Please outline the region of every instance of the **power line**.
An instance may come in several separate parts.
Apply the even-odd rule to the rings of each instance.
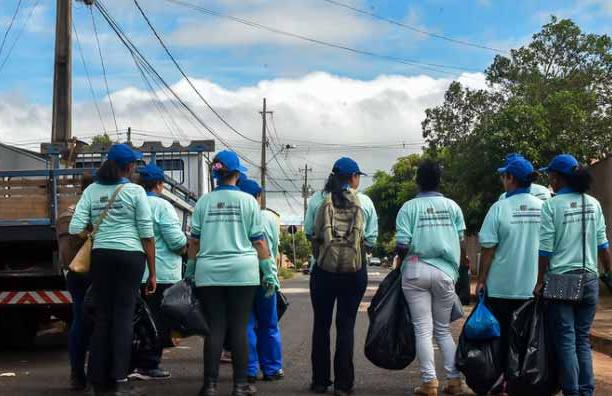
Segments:
[[[106,70],[100,43],[94,16],[92,8],[89,8],[90,12],[93,28],[95,35],[97,46],[101,64],[104,80],[111,110],[115,126],[118,131],[118,126],[115,113],[111,95],[108,83]]]
[[[18,2],[15,10],[8,25],[4,35],[1,43],[0,44],[0,55],[1,55],[5,45],[8,36],[11,30],[21,7],[22,1],[23,0],[19,0]]]
[[[213,136],[221,142],[226,147],[231,148],[233,147],[213,129],[202,120],[197,114],[172,88],[163,78],[144,56],[142,53],[129,38],[120,26],[109,13],[101,0],[96,0],[95,5],[124,46],[127,48],[131,55],[137,59],[149,74],[159,82],[175,98],[182,108],[186,111],[205,129]],[[234,150],[241,159],[259,169],[259,165],[243,155],[238,150]]]
[[[150,20],[140,5],[137,0],[133,0],[140,13],[166,53],[172,61],[182,76],[185,78],[189,85],[197,95],[213,113],[218,119],[235,133],[247,140],[256,143],[261,143],[260,141],[250,138],[239,131],[234,127],[223,117],[219,113],[202,95],[192,82],[191,80],[176,60],[163,40],[152,24]]]
[[[38,6],[41,0],[37,0],[35,4],[31,7],[29,12],[24,22],[11,45],[8,50],[4,59],[0,65],[0,73],[8,61],[17,43],[20,39],[33,14],[35,10]]]
[[[77,46],[81,61],[83,65],[84,69],[88,82],[90,90],[100,122],[105,134],[107,133],[96,95],[93,86],[83,52],[79,38],[78,32],[76,26],[73,21],[73,28],[75,36]]]
[[[328,3],[351,10],[356,12],[406,29],[425,35],[457,44],[482,49],[492,51],[504,55],[508,53],[504,50],[484,45],[454,38],[424,30],[393,19],[382,16],[369,11],[358,8],[345,3],[334,0],[322,0]]]
[[[238,17],[208,9],[195,4],[180,0],[165,0],[172,3],[198,11],[205,14],[229,20],[262,30],[281,35],[340,50],[403,64],[431,71],[444,73],[444,69],[449,69],[472,72],[477,72],[478,70],[464,67],[425,62],[377,53],[372,51],[353,48],[342,44],[334,43],[317,39],[303,35],[282,30]]]

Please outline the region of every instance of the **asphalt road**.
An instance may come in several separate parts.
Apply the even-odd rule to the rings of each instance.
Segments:
[[[40,337],[36,347],[30,350],[0,351],[0,395],[41,395],[56,396],[77,394],[67,390],[69,368],[64,336]],[[259,395],[307,395],[310,378],[310,361],[311,313],[307,276],[300,275],[284,283],[284,290],[292,304],[282,322],[286,379],[275,383],[258,383]],[[355,392],[359,395],[412,395],[411,390],[418,382],[418,371],[416,362],[404,371],[395,372],[379,369],[369,363],[363,354],[363,348],[368,323],[365,311],[378,284],[386,274],[385,270],[371,269],[368,291],[361,307],[357,325],[355,358],[356,374]],[[163,366],[172,372],[173,378],[165,381],[141,382],[137,384],[146,396],[196,396],[201,385],[202,369],[202,341],[197,336],[182,341],[181,346],[165,351]],[[595,354],[598,388],[596,395],[612,395],[612,359],[605,355]],[[224,364],[221,376],[220,395],[231,394],[231,367]],[[5,377],[2,373],[14,373],[15,376]],[[454,326],[457,333],[459,324]],[[443,373],[440,366],[438,372]]]

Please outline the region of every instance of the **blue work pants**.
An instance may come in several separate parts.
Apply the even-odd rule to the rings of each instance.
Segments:
[[[277,296],[275,294],[267,298],[265,295],[265,289],[260,287],[256,294],[254,307],[250,315],[248,326],[249,353],[248,376],[255,377],[261,370],[265,376],[272,376],[282,370],[282,343],[277,311]]]

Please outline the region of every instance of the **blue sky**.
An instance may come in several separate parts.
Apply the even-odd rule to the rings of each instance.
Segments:
[[[247,86],[266,79],[299,77],[311,71],[326,71],[336,75],[368,80],[382,74],[413,75],[423,73],[438,77],[444,74],[339,51],[280,37],[245,26],[199,13],[164,0],[140,0],[190,76],[209,80],[228,88]],[[214,10],[242,17],[293,32],[387,55],[460,67],[473,71],[482,70],[491,62],[494,52],[457,45],[387,24],[319,0],[280,1],[252,0],[186,0]],[[433,0],[407,1],[393,0],[361,1],[339,0],[381,15],[436,33],[501,49],[507,49],[523,43],[553,14],[575,18],[584,30],[600,33],[610,32],[612,1],[451,1]],[[36,103],[50,103],[51,94],[54,15],[54,1],[24,0],[6,47],[10,45],[27,19],[32,7],[38,4],[4,69],[0,71],[0,92],[12,92]],[[103,3],[173,83],[178,79],[130,0],[107,0]],[[139,81],[135,69],[102,18],[96,14],[112,92]],[[89,12],[82,3],[74,3],[74,19],[96,88],[102,88],[100,62],[97,55]],[[79,101],[91,99],[80,58],[75,51],[74,62],[74,100]],[[19,0],[2,0],[0,11],[0,33],[4,30]],[[227,34],[225,38],[215,35],[214,30]],[[208,33],[214,36],[209,42]]]
[[[313,168],[311,186],[320,190],[334,160],[341,155],[353,156],[367,173],[390,169],[397,157],[419,151],[422,146],[421,125],[426,109],[441,104],[448,85],[456,79],[471,87],[485,88],[482,71],[492,62],[496,52],[455,44],[401,28],[320,0],[139,0],[181,65],[202,94],[235,128],[256,141],[261,135],[260,101],[267,96],[269,108],[274,111],[273,124],[277,142],[270,147],[270,155],[278,159],[269,164],[269,173],[288,194],[271,199],[272,205],[287,217],[300,220],[299,168],[306,163]],[[524,45],[553,16],[573,18],[584,31],[609,35],[612,17],[612,0],[553,1],[501,0],[453,1],[431,0],[335,0],[433,33],[506,51]],[[50,137],[55,9],[55,0],[24,0],[0,57],[0,141],[33,149]],[[94,11],[118,127],[121,131],[130,126],[143,132],[134,139],[170,142],[212,137],[184,114],[174,111],[168,96],[158,91],[161,103],[145,88],[130,56],[98,12]],[[73,54],[73,135],[85,140],[103,131],[112,131],[115,127],[104,82],[89,8],[75,1],[74,20],[100,112],[99,117],[77,47]],[[238,137],[210,113],[178,73],[148,29],[131,0],[103,0],[105,6],[158,71],[206,123],[253,161],[259,161],[259,145]],[[182,7],[171,1],[186,2],[274,28],[320,40],[386,56],[445,65],[443,69],[422,68],[346,52],[271,33]],[[0,41],[19,0],[0,0]],[[278,153],[281,144],[295,144],[290,153]],[[3,68],[5,56],[14,43],[14,50]],[[353,144],[361,147],[332,146],[328,144]],[[171,110],[159,113],[160,104]],[[250,176],[257,177],[257,169],[251,169]],[[364,178],[364,187],[373,179]]]

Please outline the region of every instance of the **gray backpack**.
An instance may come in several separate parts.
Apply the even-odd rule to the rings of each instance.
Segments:
[[[345,196],[349,203],[345,208],[339,208],[334,206],[331,194],[328,194],[316,215],[313,239],[313,248],[314,254],[317,259],[317,266],[325,271],[335,273],[355,273],[362,269],[362,246],[364,238],[364,218],[359,199],[353,191],[346,191]]]

